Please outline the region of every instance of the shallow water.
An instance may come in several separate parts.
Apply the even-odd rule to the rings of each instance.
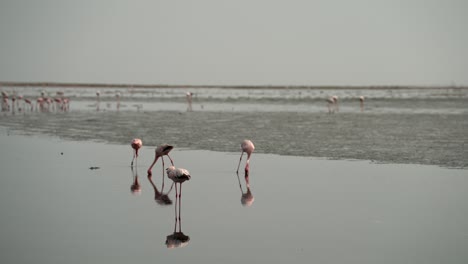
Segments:
[[[140,152],[137,171],[129,167],[132,153],[129,145],[111,145],[102,143],[67,141],[56,138],[9,135],[3,128],[0,132],[2,178],[0,176],[0,258],[3,263],[114,263],[144,262],[238,263],[247,261],[261,263],[436,263],[466,263],[468,255],[465,249],[468,244],[468,211],[466,207],[468,179],[466,170],[445,169],[436,166],[373,164],[366,161],[338,161],[255,153],[252,158],[249,178],[250,195],[243,172],[238,179],[235,171],[240,153],[231,153],[175,149],[170,153],[177,166],[189,169],[193,178],[183,184],[180,215],[182,232],[189,238],[182,248],[168,250],[166,245],[167,237],[173,234],[175,226],[175,190],[169,191],[168,198],[173,204],[163,206],[155,199],[160,191],[168,193],[171,181],[165,177],[164,191],[162,187],[162,165],[158,162],[153,170],[153,187],[146,176],[146,170],[153,159],[154,148],[144,146]],[[141,191],[136,195],[131,192],[137,174]],[[251,207],[242,205],[242,199],[251,201]]]
[[[50,111],[5,111],[0,114],[0,165],[2,172],[0,179],[0,257],[1,263],[113,263],[146,262],[237,263],[244,262],[269,263],[467,263],[468,230],[466,201],[468,193],[468,148],[468,98],[464,90],[358,90],[232,89],[198,89],[194,99],[192,112],[188,112],[183,89],[117,89],[101,90],[101,102],[97,106],[94,89],[63,90],[72,98],[69,112]],[[180,227],[176,221],[176,198],[169,179],[163,177],[162,164],[157,162],[150,182],[145,173],[154,158],[154,146],[166,142],[176,145],[171,155],[177,165],[190,171],[193,179],[183,184]],[[256,146],[249,177],[250,193],[243,172],[238,176],[235,171],[239,158],[239,142],[245,138],[251,138]],[[135,171],[130,168],[132,153],[129,144],[133,137],[140,137],[144,143]],[[339,94],[341,111],[330,115],[324,100],[330,94]],[[169,250],[166,244],[181,227],[185,247]],[[355,98],[361,94],[370,95],[362,112]],[[31,97],[40,95],[39,89],[26,88],[17,91]],[[122,93],[118,110],[115,92]],[[136,178],[142,191],[131,194],[136,188]],[[47,89],[47,94],[55,94],[55,89]]]
[[[1,117],[1,125],[17,133],[26,134],[42,133],[74,140],[94,140],[122,144],[128,144],[133,137],[140,137],[145,144],[154,146],[167,142],[173,143],[177,148],[182,148],[234,152],[239,151],[239,142],[246,137],[252,139],[256,145],[256,152],[261,153],[328,158],[333,159],[357,159],[388,163],[409,163],[435,165],[446,167],[463,168],[468,167],[468,113],[406,113],[342,112],[334,114],[323,112],[311,113],[307,112],[219,111],[147,111],[125,110],[118,111],[73,110],[67,113],[31,113],[7,114]]]

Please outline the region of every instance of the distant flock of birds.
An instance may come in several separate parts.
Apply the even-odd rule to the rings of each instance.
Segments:
[[[70,99],[64,96],[63,91],[57,91],[56,96],[54,97],[46,96],[44,91],[41,92],[41,96],[35,100],[36,104],[34,109],[33,101],[20,95],[16,95],[15,91],[11,96],[4,91],[2,91],[1,111],[6,112],[13,111],[11,112],[33,111],[35,110],[41,112],[60,111],[65,112],[69,111],[70,103]],[[326,99],[328,111],[328,113],[334,113],[339,112],[339,100],[338,96],[334,95]],[[186,92],[187,110],[189,112],[193,111],[192,105],[194,92]],[[100,91],[96,91],[97,102],[96,100],[96,110],[100,111]],[[364,106],[365,96],[359,96],[358,98],[360,102],[360,108],[361,112],[364,111]],[[120,93],[116,92],[117,111],[120,109]],[[136,104],[137,110],[140,110],[141,106]]]
[[[327,100],[328,112],[331,113],[339,112],[339,102],[338,96],[335,95],[330,97]],[[360,102],[360,108],[361,112],[364,111],[364,105],[365,97],[363,96],[359,96],[358,98]]]
[[[181,229],[181,205],[182,183],[191,179],[190,173],[187,169],[175,167],[173,159],[169,155],[174,146],[167,144],[162,144],[155,148],[155,157],[147,172],[148,178],[150,182],[155,190],[155,199],[162,204],[170,204],[171,202],[167,195],[163,193],[164,187],[164,169],[165,165],[164,160],[164,156],[168,157],[171,163],[171,165],[166,170],[167,177],[172,180],[175,185],[175,195],[176,199],[175,208],[175,224],[173,233],[166,237],[166,246],[169,248],[173,248],[182,247],[188,244],[190,237],[184,234]],[[247,192],[242,194],[241,203],[248,206],[252,205],[254,199],[250,191],[250,187],[248,177],[248,173],[250,169],[250,158],[255,148],[255,147],[251,140],[245,140],[241,141],[241,154],[236,172],[239,180],[239,185],[242,190],[238,173],[244,152],[247,154],[247,158],[245,168],[245,176],[247,187]],[[160,158],[162,162],[163,176],[163,186],[161,192],[158,191],[152,180],[152,169]],[[133,171],[133,166],[137,167],[139,152],[143,145],[142,139],[136,138],[131,141],[131,146],[133,150],[133,157],[131,163],[132,173]],[[141,191],[138,181],[138,177],[137,174],[131,187],[133,193]],[[177,188],[177,184],[179,184],[179,188]],[[178,228],[177,227],[177,223],[179,223]]]
[[[65,112],[69,110],[70,103],[70,99],[64,96],[64,93],[60,91],[57,92],[55,97],[46,96],[44,91],[42,91],[41,96],[36,99],[36,106],[35,110],[40,112],[61,111]],[[15,91],[10,97],[6,92],[2,91],[1,112],[15,112],[34,111],[33,101],[20,95],[16,95]]]

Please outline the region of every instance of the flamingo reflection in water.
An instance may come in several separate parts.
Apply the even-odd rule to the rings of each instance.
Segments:
[[[138,176],[137,167],[135,167],[135,171],[132,166],[131,168],[133,180],[132,184],[130,188],[132,194],[137,195],[141,194],[141,187],[138,180]]]
[[[169,197],[170,192],[171,192],[173,187],[175,183],[173,182],[168,192],[166,193],[164,193],[164,180],[165,176],[163,173],[162,178],[162,182],[161,191],[158,190],[158,188],[154,182],[153,183],[152,176],[150,175],[148,175],[148,179],[151,184],[153,187],[155,195],[154,200],[155,198],[156,203],[163,206],[172,204],[172,200]]]
[[[245,170],[245,176],[246,190],[245,194],[242,188],[242,185],[240,180],[239,173],[236,173],[237,175],[238,180],[240,189],[241,191],[241,204],[248,207],[252,206],[253,203],[255,199],[252,193],[250,188],[249,177],[249,171],[247,170]]]
[[[364,104],[365,98],[364,96],[360,96],[359,98],[360,104],[360,109],[362,113],[364,110]]]
[[[186,235],[182,232],[181,225],[181,189],[182,183],[190,179],[191,177],[189,172],[185,169],[179,168],[175,168],[174,166],[170,166],[167,170],[167,176],[175,183],[176,187],[176,200],[174,208],[175,208],[175,220],[174,229],[173,233],[167,236],[165,244],[166,244],[167,248],[174,248],[183,247],[187,245],[190,240],[190,237]],[[178,192],[177,188],[177,184],[181,185]]]

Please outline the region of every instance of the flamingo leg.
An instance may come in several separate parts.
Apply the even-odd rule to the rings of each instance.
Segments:
[[[178,217],[179,223],[179,232],[181,232],[181,195],[182,189],[181,191],[182,185],[182,183],[179,183],[180,187],[179,194],[179,213]]]
[[[176,232],[177,222],[178,221],[177,214],[177,185],[176,188],[176,195],[175,210],[175,222],[174,229],[174,233]]]
[[[236,173],[237,172],[238,172],[242,158],[244,152],[242,152],[240,158],[239,163],[237,169]]]
[[[131,162],[131,167],[133,167],[133,163],[135,159],[135,154],[134,152],[133,158]]]

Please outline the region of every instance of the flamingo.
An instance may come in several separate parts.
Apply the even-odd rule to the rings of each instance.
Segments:
[[[175,214],[175,221],[174,230],[172,234],[166,237],[166,243],[167,248],[172,248],[183,247],[187,245],[190,240],[190,237],[184,234],[181,229],[181,188],[183,182],[190,179],[190,173],[186,169],[180,168],[175,168],[174,166],[170,166],[166,171],[169,178],[173,180],[176,185],[176,193]],[[180,192],[177,194],[177,182],[180,186]],[[179,231],[177,231],[177,221],[179,224]],[[176,209],[178,204],[179,210]]]
[[[338,97],[336,96],[332,96],[327,99],[328,107],[329,114],[330,113],[338,112],[339,109],[338,104]]]
[[[359,98],[360,102],[360,107],[362,113],[364,109],[364,103],[365,97],[364,96],[360,96]]]
[[[30,100],[26,98],[24,98],[24,102],[30,106],[30,110],[32,113],[33,109],[33,106],[31,100]]]
[[[136,164],[138,156],[138,151],[142,146],[142,140],[138,138],[134,138],[131,143],[131,147],[134,149],[134,153],[133,158],[131,163],[131,167],[133,167],[133,163],[135,159],[135,164]]]
[[[187,92],[186,95],[186,97],[188,105],[187,111],[191,112],[192,110],[192,99],[193,93],[191,92]]]
[[[118,112],[120,108],[120,92],[117,92],[116,95],[116,106]]]
[[[161,157],[163,166],[163,174],[164,172],[164,160],[163,156],[168,156],[171,162],[172,166],[174,166],[174,165],[173,161],[169,155],[169,153],[174,147],[170,145],[166,144],[165,144],[158,146],[155,151],[155,158],[153,162],[147,171],[148,175],[151,175],[152,173],[152,169],[155,164],[159,158],[160,157]]]
[[[253,145],[252,141],[245,139],[241,144],[241,150],[242,150],[239,162],[238,167],[236,172],[238,173],[239,169],[243,154],[245,151],[247,154],[247,159],[245,169],[246,172],[247,170],[248,172],[249,168],[250,157],[253,152],[255,148],[254,143]]]
[[[97,98],[96,105],[96,111],[99,111],[100,109],[100,91],[97,91],[96,94]]]

